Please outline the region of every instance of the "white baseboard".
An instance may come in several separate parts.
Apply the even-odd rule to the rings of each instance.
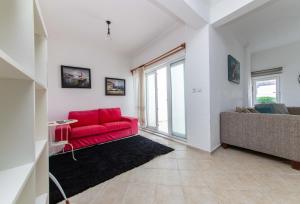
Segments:
[[[189,144],[185,141],[179,140],[175,138],[164,135],[147,129],[140,128],[140,130],[154,135],[161,137],[165,139],[179,143],[185,145],[190,148],[195,149],[195,150],[207,153],[211,154],[209,153],[213,153],[199,148],[190,144]],[[220,145],[215,148],[217,149]]]
[[[211,149],[211,153],[215,152],[217,149],[221,147],[221,144],[216,145],[214,148]]]
[[[177,139],[174,137],[170,137],[163,134],[158,133],[147,129],[141,128],[140,127],[140,131],[143,131],[157,136],[161,137],[165,139],[167,139],[171,141],[177,142],[181,144],[187,145],[188,146],[187,142],[182,140]]]

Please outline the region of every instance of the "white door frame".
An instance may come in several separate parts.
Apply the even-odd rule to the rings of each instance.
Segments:
[[[146,127],[150,130],[154,131],[167,136],[172,137],[183,140],[186,140],[187,136],[186,129],[186,116],[185,119],[185,135],[180,134],[175,132],[173,132],[172,123],[172,94],[171,73],[171,65],[174,64],[182,62],[185,64],[185,57],[181,57],[164,63],[145,71],[146,83],[146,87],[145,85],[146,91]],[[167,97],[168,97],[167,101],[168,111],[168,133],[162,132],[158,130],[158,109],[157,82],[157,75],[156,71],[166,66],[167,72]],[[147,94],[148,88],[147,89],[148,83],[147,84],[148,79],[148,75],[152,75],[150,74],[154,74],[155,78],[155,85],[156,109],[155,107],[156,113],[156,127],[149,126],[148,123],[148,110],[147,106],[148,100],[148,92]],[[185,115],[186,113],[186,105],[185,106]],[[185,76],[184,78],[184,86],[185,84]],[[186,104],[186,100],[184,97],[185,104]],[[185,72],[185,67],[184,69],[184,74]],[[184,91],[186,90],[184,87]]]
[[[185,59],[180,59],[173,62],[169,63],[169,76],[170,85],[169,83],[170,101],[169,107],[170,111],[169,111],[171,116],[170,119],[170,129],[171,135],[177,137],[177,138],[181,138],[186,139],[186,109],[185,90],[185,86],[184,89],[184,100],[185,122],[184,120],[185,126],[185,134],[178,133],[173,131],[172,122],[172,91],[171,74],[171,69],[172,65],[178,64],[182,62],[183,62],[184,66],[185,66]],[[184,87],[185,85],[185,67],[184,68]]]
[[[150,72],[145,73],[146,83],[146,127],[153,130],[157,131],[158,124],[157,117],[157,82],[156,84],[157,80],[156,72],[155,70]],[[154,75],[155,83],[154,81],[155,85],[155,109],[156,111],[155,114],[156,119],[155,123],[156,121],[156,126],[149,126],[148,121],[149,121],[148,102],[148,76],[150,75]]]

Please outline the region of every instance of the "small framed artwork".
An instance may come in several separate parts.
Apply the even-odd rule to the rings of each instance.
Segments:
[[[126,91],[125,83],[125,79],[111,78],[106,77],[105,80],[105,95],[114,96],[125,96],[125,89]]]
[[[240,62],[230,55],[228,55],[228,80],[231,82],[238,84],[240,84]]]
[[[91,88],[91,70],[87,68],[75,67],[70,66],[66,66],[62,65],[61,68],[61,78],[62,88]]]

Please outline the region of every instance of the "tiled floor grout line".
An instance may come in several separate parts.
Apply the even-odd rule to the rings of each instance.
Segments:
[[[124,204],[125,200],[125,197],[128,192],[129,186],[129,184],[127,184],[125,192],[123,196],[122,195],[122,200],[120,204]]]
[[[175,151],[157,158],[151,164],[135,168],[129,175],[113,181],[117,186],[119,182],[124,184],[123,191],[118,190],[119,194],[117,204],[124,204],[128,202],[127,198],[133,199],[133,204],[138,204],[132,197],[136,193],[140,192],[139,187],[135,190],[129,192],[130,187],[135,187],[135,184],[143,184],[140,186],[152,195],[154,190],[154,198],[142,198],[149,203],[159,204],[157,199],[163,199],[164,202],[173,200],[177,198],[168,198],[176,193],[181,193],[179,203],[183,202],[186,204],[193,201],[200,203],[215,202],[228,204],[231,198],[233,203],[237,203],[238,199],[248,199],[249,203],[257,203],[258,199],[263,199],[262,202],[269,203],[270,199],[280,198],[285,200],[287,204],[300,200],[300,196],[295,192],[300,192],[300,173],[291,170],[288,165],[280,161],[262,157],[246,152],[240,150],[230,149],[225,150],[221,148],[208,158],[206,155],[188,148],[185,149],[182,144],[178,145],[176,142],[161,139],[157,140],[149,135],[145,135],[146,137],[168,146],[172,147]],[[91,204],[100,204],[95,201],[100,196],[98,196],[93,199]],[[79,199],[77,204],[85,204],[83,199]],[[106,198],[101,198],[101,201],[106,204],[113,204],[108,202],[105,203]],[[100,190],[104,195],[104,188],[99,189]],[[152,189],[147,191],[148,185]],[[147,178],[143,178],[144,172],[146,177],[151,176]],[[107,181],[106,186],[112,181]],[[169,190],[167,186],[172,186]],[[107,199],[113,199],[108,196]],[[158,190],[163,191],[162,194]],[[130,193],[129,197],[125,197]],[[92,195],[87,193],[86,195]]]

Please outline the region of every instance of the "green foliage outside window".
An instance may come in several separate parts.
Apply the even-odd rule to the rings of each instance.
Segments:
[[[258,97],[257,100],[258,103],[263,104],[272,103],[276,103],[276,98],[274,97]]]

